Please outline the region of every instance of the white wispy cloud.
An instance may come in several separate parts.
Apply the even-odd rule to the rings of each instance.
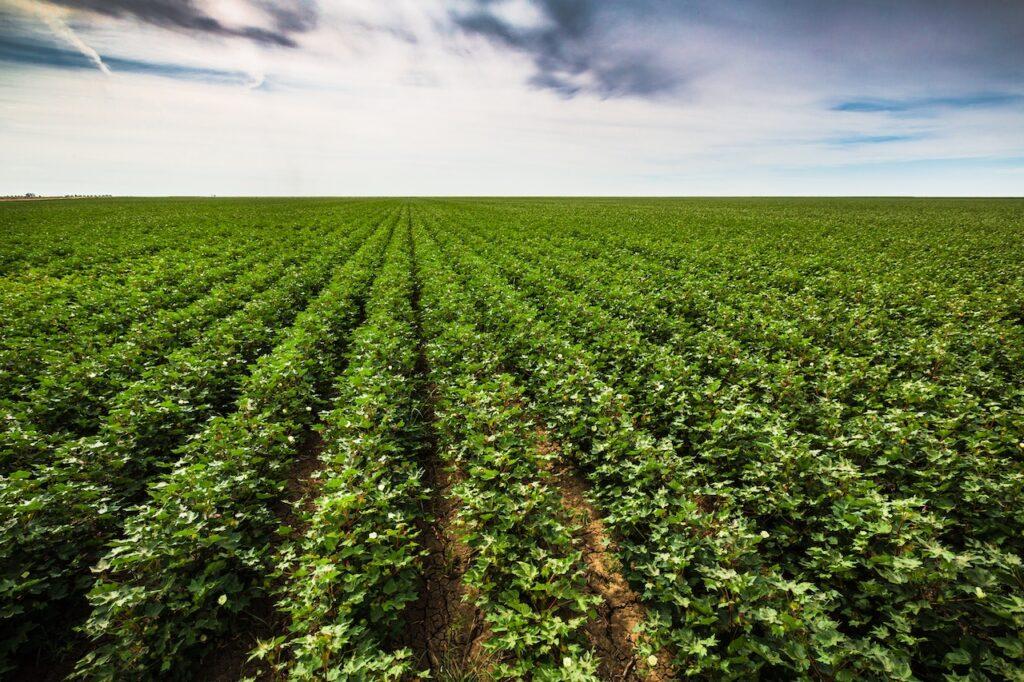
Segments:
[[[871,12],[848,15],[794,10],[772,15],[770,2],[750,2],[747,15],[731,7],[683,15],[677,3],[643,0],[637,3],[569,2],[586,10],[579,18],[558,13],[558,0],[459,1],[263,0],[197,0],[188,3],[69,0],[48,4],[99,61],[61,35],[86,61],[79,63],[39,37],[58,32],[42,23],[37,2],[0,0],[17,15],[9,48],[1,48],[0,145],[14,162],[0,168],[0,190],[250,194],[511,193],[792,193],[891,193],[933,187],[935,193],[951,193],[949,165],[964,160],[972,165],[960,191],[1010,194],[1006,159],[1024,158],[1024,90],[1012,60],[981,39],[1004,44],[1012,29],[961,19],[963,45],[947,19],[920,14],[914,25],[940,41],[935,45],[885,48],[871,35],[878,22]],[[100,90],[83,75],[102,63],[113,73]],[[860,170],[874,163],[880,171],[873,176]],[[911,15],[895,22],[909,31]],[[842,45],[843,34],[859,43]]]

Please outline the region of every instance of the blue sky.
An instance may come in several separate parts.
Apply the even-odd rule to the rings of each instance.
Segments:
[[[0,0],[0,193],[44,193],[303,195],[523,194],[538,195],[1023,195],[1024,191],[1024,2],[927,0],[840,2],[829,0],[450,0]]]

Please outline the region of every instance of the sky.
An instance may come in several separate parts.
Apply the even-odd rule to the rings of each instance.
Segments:
[[[231,195],[938,195],[1024,196],[1024,0],[1004,0],[308,0],[0,0],[0,194]]]

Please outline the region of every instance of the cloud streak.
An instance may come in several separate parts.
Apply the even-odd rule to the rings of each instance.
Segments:
[[[64,41],[73,47],[103,73],[108,76],[111,74],[109,67],[105,64],[99,53],[78,36],[64,20],[59,11],[52,6],[42,3],[36,3],[31,6],[33,11],[37,15],[56,37]]]
[[[1017,104],[1024,104],[1024,95],[1013,93],[979,93],[956,96],[916,98],[904,99],[857,99],[840,102],[832,107],[832,111],[860,113],[910,113],[929,112],[939,109],[967,109],[991,107],[1011,106]]]
[[[230,25],[198,7],[193,0],[49,0],[55,4],[71,9],[118,18],[131,18],[147,24],[199,34],[244,38],[263,45],[292,48],[297,47],[296,35],[310,31],[317,25],[318,11],[314,0],[250,0],[249,7],[268,16],[268,26],[246,25]]]
[[[196,67],[160,62],[114,57],[106,57],[105,64],[114,72],[124,74],[140,74],[193,82],[201,82],[225,85],[240,85],[253,88],[260,87],[263,83],[262,78],[256,78],[242,71]],[[92,60],[78,51],[25,42],[5,41],[0,43],[0,61],[8,63],[82,70],[93,68]]]
[[[844,147],[866,145],[880,145],[913,141],[924,139],[926,136],[922,134],[897,134],[877,135],[857,134],[834,138],[828,140],[829,143],[836,146]]]

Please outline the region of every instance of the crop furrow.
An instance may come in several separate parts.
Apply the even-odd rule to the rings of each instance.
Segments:
[[[411,650],[394,643],[408,605],[416,598],[421,547],[416,524],[425,491],[418,457],[423,426],[415,401],[419,380],[416,371],[416,341],[411,296],[410,244],[407,223],[397,230],[367,300],[365,321],[353,334],[347,354],[346,369],[334,381],[335,396],[323,418],[324,449],[321,454],[320,477],[306,504],[298,536],[278,549],[276,559],[277,605],[286,623],[282,635],[260,645],[255,654],[273,670],[294,679],[399,679],[413,667]]]
[[[424,325],[423,294],[424,282],[413,232],[413,219],[409,215],[411,282],[411,303],[417,347],[416,368],[417,383],[415,401],[424,429],[419,461],[422,468],[426,495],[416,522],[424,553],[420,565],[420,574],[416,601],[409,604],[403,616],[404,626],[397,641],[412,650],[416,667],[436,677],[455,676],[472,671],[480,658],[480,645],[484,620],[479,610],[467,598],[463,577],[469,563],[470,549],[455,535],[454,526],[458,504],[452,493],[457,473],[449,469],[439,455],[440,450],[436,411],[438,388],[431,376]]]
[[[463,576],[469,596],[484,618],[483,660],[477,662],[499,678],[514,678],[530,674],[536,679],[593,678],[597,664],[587,646],[583,626],[594,600],[585,590],[581,554],[549,471],[550,454],[536,447],[522,392],[510,375],[501,370],[499,352],[471,322],[471,303],[452,272],[442,266],[441,255],[431,239],[418,229],[416,248],[423,283],[422,296],[428,361],[437,390],[436,417],[441,456],[458,475],[450,493],[459,500],[454,524],[457,536],[470,549],[469,564]]]

